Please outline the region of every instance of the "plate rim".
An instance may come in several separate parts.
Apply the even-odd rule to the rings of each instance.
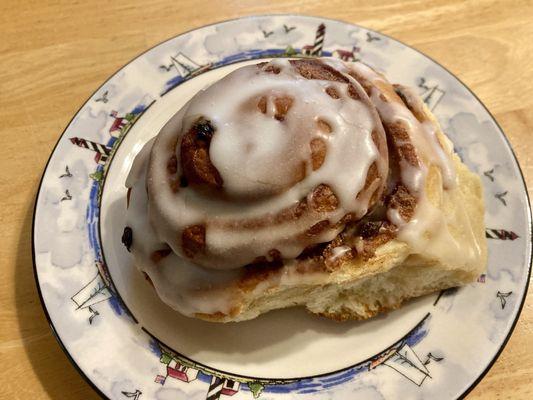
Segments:
[[[506,143],[515,162],[525,190],[526,205],[529,230],[529,251],[533,254],[533,216],[530,198],[526,181],[518,159],[509,139],[493,114],[475,93],[455,74],[439,62],[416,48],[388,34],[367,27],[358,23],[350,22],[341,19],[301,13],[267,13],[265,14],[253,14],[227,19],[220,20],[178,33],[151,46],[127,61],[117,69],[94,90],[75,112],[59,136],[44,166],[34,199],[31,230],[31,250],[34,279],[41,306],[53,335],[70,363],[92,389],[103,399],[111,400],[84,372],[67,349],[53,323],[44,300],[38,275],[35,253],[35,225],[37,210],[39,204],[38,200],[41,193],[43,182],[51,160],[66,132],[82,109],[88,104],[92,97],[121,71],[150,51],[168,42],[186,34],[208,27],[230,22],[267,17],[299,17],[323,20],[359,27],[393,40],[425,57],[443,69],[456,79],[479,103],[492,119],[500,131]],[[519,320],[529,291],[528,289],[531,278],[533,263],[533,257],[530,257],[527,276],[524,284],[525,289],[517,313],[505,338],[491,360],[487,364],[481,374],[471,383],[467,389],[456,398],[457,400],[464,399],[481,381],[493,366],[507,345],[514,331]]]

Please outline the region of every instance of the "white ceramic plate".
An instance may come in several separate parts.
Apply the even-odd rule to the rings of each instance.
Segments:
[[[58,340],[79,371],[102,396],[113,399],[309,399],[452,399],[464,396],[486,373],[509,338],[523,303],[529,277],[531,254],[531,219],[526,189],[518,164],[501,129],[477,98],[455,77],[432,60],[398,41],[355,25],[327,19],[289,15],[251,17],[211,25],[174,37],[139,56],[106,81],[77,113],[61,137],[44,172],[35,207],[33,242],[35,273],[45,311]],[[489,246],[489,269],[475,284],[414,300],[399,310],[365,322],[337,323],[312,316],[299,309],[275,311],[249,322],[221,325],[183,318],[163,304],[132,265],[129,255],[120,242],[125,216],[125,177],[137,152],[193,94],[237,67],[257,59],[300,55],[330,55],[347,59],[359,59],[384,72],[392,81],[415,87],[438,118],[465,163],[482,177],[485,190],[487,235]]]

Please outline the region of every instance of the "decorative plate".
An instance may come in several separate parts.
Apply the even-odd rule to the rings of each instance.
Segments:
[[[35,274],[46,315],[62,347],[87,381],[104,397],[112,399],[262,399],[454,399],[464,396],[490,368],[511,334],[523,304],[530,272],[531,248],[531,218],[526,189],[517,161],[501,129],[481,102],[458,79],[434,61],[398,41],[362,27],[328,19],[289,15],[251,17],[219,23],[184,33],[154,47],[127,64],[100,87],[73,118],[54,149],[43,176],[35,208],[33,239]],[[184,318],[163,304],[133,266],[131,259],[120,242],[126,207],[124,180],[136,153],[193,94],[237,67],[264,58],[323,55],[363,61],[386,73],[390,80],[415,87],[438,118],[465,163],[482,177],[485,193],[489,260],[487,272],[471,285],[420,298],[391,313],[363,322],[336,323],[293,309],[271,312],[252,321],[222,325]]]

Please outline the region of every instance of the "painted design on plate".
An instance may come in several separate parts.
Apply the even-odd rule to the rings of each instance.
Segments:
[[[162,96],[166,94],[183,82],[211,69],[238,62],[253,59],[283,57],[299,57],[304,56],[311,57],[330,56],[339,58],[346,61],[358,61],[357,53],[361,50],[354,45],[351,50],[337,49],[330,51],[323,50],[324,41],[326,33],[326,26],[322,23],[317,27],[313,44],[305,45],[300,49],[294,48],[290,43],[283,49],[278,49],[274,48],[262,50],[258,49],[254,50],[249,50],[222,58],[221,60],[203,65],[196,62],[182,52],[178,52],[176,56],[170,56],[170,63],[167,65],[159,65],[158,68],[162,69],[166,72],[176,71],[178,74],[167,82],[161,94]],[[289,27],[284,24],[283,28],[286,33],[293,31],[297,26]],[[274,31],[267,32],[262,30],[265,39],[274,34]]]
[[[123,319],[130,324],[139,325],[122,301],[113,283],[102,252],[99,228],[101,195],[115,153],[132,127],[154,103],[184,82],[212,69],[250,59],[303,56],[333,56],[347,61],[362,60],[386,70],[391,64],[383,54],[391,50],[391,40],[376,33],[352,26],[347,39],[338,40],[340,30],[348,30],[348,25],[331,21],[321,22],[309,17],[258,17],[258,23],[248,25],[249,35],[256,39],[243,44],[230,37],[235,43],[224,45],[233,51],[219,51],[208,38],[224,36],[224,32],[217,32],[218,26],[201,29],[212,33],[203,37],[203,45],[161,45],[161,57],[147,60],[162,80],[159,92],[135,92],[136,105],[119,114],[131,101],[120,97],[122,88],[110,81],[93,97],[93,104],[99,107],[93,118],[103,116],[109,127],[104,135],[66,129],[71,151],[79,153],[79,159],[86,160],[91,156],[93,172],[84,172],[91,178],[85,220],[92,261],[81,266],[92,274],[74,289],[64,287],[64,296],[76,313],[84,312],[91,332],[100,329],[104,314],[109,319]],[[405,336],[369,359],[346,368],[318,376],[293,379],[267,379],[241,376],[214,369],[189,359],[156,340],[143,327],[139,345],[151,350],[150,368],[154,375],[120,380],[110,375],[105,378],[117,381],[106,392],[117,398],[137,399],[164,393],[175,393],[174,398],[188,398],[212,400],[230,398],[278,398],[290,393],[301,395],[324,393],[337,399],[357,395],[344,391],[359,378],[377,373],[387,377],[388,382],[397,377],[403,391],[417,397],[434,385],[436,391],[459,361],[447,354],[443,343],[426,340],[431,334],[438,337],[439,332],[430,330],[432,319],[448,315],[462,290],[453,288],[441,292],[433,303],[434,312],[429,313]],[[457,82],[433,66],[422,70],[412,68],[416,75],[409,78],[429,108],[442,120],[445,131],[457,139],[459,133],[499,132],[485,111],[449,113],[446,104],[448,97],[471,99],[457,88]],[[459,156],[496,188],[487,197],[489,217],[519,206],[516,183],[512,184],[509,171],[482,152],[468,151],[475,141],[474,136],[469,143],[467,139],[457,140],[463,145],[457,147]],[[520,302],[519,273],[506,268],[496,271],[491,270],[489,262],[489,270],[478,278],[479,288],[488,289],[494,302],[486,306],[495,319],[491,326],[507,320]],[[60,181],[62,190],[54,195],[53,205],[58,208],[82,200],[82,191],[73,184],[80,176],[74,161],[62,162],[54,179]],[[495,246],[522,242],[518,238],[527,236],[523,229],[511,223],[503,228],[486,228],[486,236]],[[490,226],[503,226],[498,222],[506,219],[490,217]],[[386,389],[377,385],[376,392],[384,399]],[[328,29],[333,29],[335,40],[328,40]],[[105,313],[104,305],[109,305],[113,313]],[[309,28],[309,21],[317,21],[313,28]],[[505,290],[494,289],[494,285],[501,285]],[[193,37],[195,31],[180,37]],[[489,343],[495,333],[489,333]],[[503,181],[509,188],[501,187]]]
[[[173,56],[170,57],[171,63],[168,65],[161,65],[158,67],[162,69],[167,72],[168,72],[174,69],[184,80],[192,78],[210,69],[211,68],[211,64],[204,65],[202,66],[196,63],[184,54],[180,52]]]
[[[519,238],[519,237],[513,230],[497,229],[487,228],[485,232],[485,234],[486,238],[490,239],[503,240],[508,240],[513,241]]]
[[[511,291],[504,293],[498,291],[496,295],[500,300],[502,310],[505,309],[507,302],[507,298],[512,295],[513,292]]]
[[[366,32],[367,39],[365,40],[368,42],[377,41],[382,39],[378,36],[370,32]]]
[[[497,193],[493,196],[496,198],[505,206],[507,206],[507,201],[506,203],[505,197],[508,193],[508,191],[504,191],[504,192]]]
[[[96,102],[100,102],[107,103],[109,101],[108,96],[108,91],[105,91],[99,98],[95,99]]]
[[[65,168],[65,173],[64,173],[59,176],[60,180],[62,178],[67,178],[72,177],[72,173],[71,175],[68,165],[66,165]]]
[[[435,357],[430,351],[423,362],[413,348],[428,334],[428,324],[432,314],[427,314],[412,330],[396,343],[369,359],[350,367],[331,373],[316,377],[292,379],[268,379],[245,377],[231,374],[204,366],[182,356],[155,339],[151,343],[152,350],[158,357],[164,369],[155,376],[154,382],[161,385],[178,385],[189,384],[195,381],[201,381],[209,384],[206,394],[206,400],[217,400],[222,396],[232,396],[241,390],[250,392],[253,398],[259,398],[262,393],[287,393],[308,394],[313,393],[342,384],[353,379],[356,375],[373,370],[381,366],[387,366],[404,378],[418,386],[422,385],[426,379],[431,377],[428,365],[433,361],[438,362],[444,361],[444,357]]]
[[[434,110],[442,99],[446,93],[445,90],[441,89],[438,84],[434,84],[428,83],[424,77],[419,78],[418,87],[422,90],[419,94],[430,110]]]
[[[109,136],[107,143],[103,144],[79,137],[70,137],[70,142],[74,145],[95,152],[94,160],[97,165],[96,169],[88,176],[94,180],[91,190],[89,206],[87,210],[87,223],[90,244],[93,251],[97,275],[74,294],[71,299],[79,310],[88,310],[90,314],[88,318],[89,325],[100,313],[93,307],[97,304],[107,300],[111,301],[114,310],[119,316],[125,312],[135,320],[122,301],[112,283],[110,275],[102,255],[99,230],[99,221],[101,193],[109,161],[125,136],[135,123],[142,115],[156,100],[146,103],[140,103],[128,113],[119,117],[117,111],[112,110],[109,115],[113,120],[108,132]]]
[[[127,398],[130,398],[134,400],[138,400],[142,394],[142,392],[141,391],[137,389],[135,392],[130,392],[124,391],[120,392]]]

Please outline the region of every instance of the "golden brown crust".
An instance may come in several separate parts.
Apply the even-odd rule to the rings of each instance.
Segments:
[[[400,308],[406,299],[402,299],[401,301],[395,304],[386,306],[377,305],[372,308],[366,306],[363,314],[354,313],[353,311],[346,308],[342,307],[340,311],[332,312],[326,312],[314,313],[315,314],[333,320],[337,322],[342,322],[350,320],[363,320],[371,318],[379,314],[389,312],[394,310]]]
[[[228,314],[221,312],[217,312],[212,314],[204,313],[194,313],[195,318],[198,318],[206,321],[217,322],[225,322],[233,318],[238,315],[241,311],[241,306],[236,306],[232,308]]]
[[[237,287],[241,290],[245,292],[253,290],[259,283],[266,281],[272,276],[276,274],[282,266],[282,262],[268,262],[265,257],[260,260],[255,260],[259,262],[244,267],[245,273],[238,282]]]

